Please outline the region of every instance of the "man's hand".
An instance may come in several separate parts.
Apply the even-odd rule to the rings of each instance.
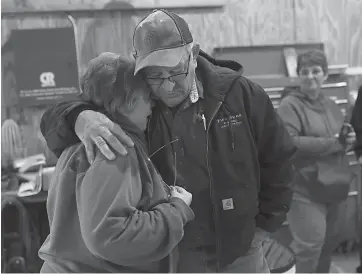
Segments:
[[[75,132],[85,146],[86,151],[89,163],[93,163],[95,155],[94,150],[94,145],[96,145],[107,159],[111,160],[115,159],[115,154],[110,148],[110,147],[122,155],[126,155],[127,151],[125,146],[131,147],[134,145],[132,141],[120,127],[120,126],[114,123],[107,117],[104,114],[90,110],[85,110],[79,114],[75,124]]]

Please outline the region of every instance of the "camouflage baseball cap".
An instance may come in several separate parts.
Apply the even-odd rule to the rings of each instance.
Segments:
[[[193,41],[193,39],[187,23],[183,18],[172,12],[158,9],[154,11],[140,22],[135,29],[133,39],[133,44],[135,52],[136,65],[134,73],[135,74],[143,68],[151,66],[162,66],[173,67],[177,65],[185,54],[184,48]]]

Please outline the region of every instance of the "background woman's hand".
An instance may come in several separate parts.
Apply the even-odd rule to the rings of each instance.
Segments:
[[[172,186],[171,189],[171,196],[169,197],[175,197],[179,198],[185,202],[189,207],[192,201],[192,194],[184,189],[184,188],[177,186]]]
[[[350,132],[346,137],[346,144],[349,145],[353,145],[356,141],[356,136],[355,132]]]
[[[350,132],[346,137],[345,141],[346,145],[346,149],[345,149],[347,152],[353,149],[354,146],[356,141],[356,136],[355,132]]]
[[[339,133],[337,136],[338,139],[341,144],[346,152],[347,152],[353,149],[353,147],[356,141],[356,134],[351,124],[348,123],[344,123]]]
[[[121,128],[120,126],[114,123],[106,116],[102,113],[90,110],[85,110],[80,113],[76,121],[74,130],[78,137],[85,146],[87,156],[89,163],[93,162],[95,155],[94,144],[98,147],[101,152],[107,159],[111,160],[115,159],[115,155],[111,148],[122,155],[126,155],[127,151],[125,146],[132,147],[133,143],[132,141]]]

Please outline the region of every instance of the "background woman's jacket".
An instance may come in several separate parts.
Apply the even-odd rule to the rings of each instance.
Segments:
[[[297,148],[297,152],[295,155],[295,164],[297,171],[295,178],[295,191],[321,202],[325,202],[341,200],[348,196],[348,185],[351,180],[347,160],[344,149],[336,137],[339,133],[344,122],[344,116],[336,103],[322,94],[315,100],[311,100],[297,89],[289,92],[282,101],[278,109],[278,112],[283,121]],[[339,179],[344,182],[335,187],[332,186],[333,182]]]
[[[47,206],[50,225],[50,233],[38,254],[45,262],[42,272],[74,272],[78,273],[105,272],[166,272],[176,268],[168,256],[182,238],[184,233],[183,226],[194,217],[192,210],[179,198],[168,199],[168,188],[148,158],[145,148],[145,143],[141,133],[124,123],[120,124],[131,137],[136,146],[129,149],[127,156],[119,156],[113,161],[109,161],[98,151],[95,161],[89,166],[83,144],[75,144],[64,151],[58,161],[49,191]]]

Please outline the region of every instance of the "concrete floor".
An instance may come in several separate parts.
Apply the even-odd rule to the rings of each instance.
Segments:
[[[356,273],[356,269],[360,264],[359,254],[357,251],[353,251],[345,254],[340,253],[336,253],[333,257],[333,261],[331,266],[330,273]],[[291,237],[289,229],[286,227],[281,228],[277,233],[273,234],[273,238],[277,239],[279,242],[288,247],[291,241]]]
[[[351,252],[353,253],[341,254],[337,254],[333,256],[333,260],[332,265],[330,271],[332,273],[356,273],[356,269],[359,264],[360,264],[359,260],[359,256],[358,252]]]

